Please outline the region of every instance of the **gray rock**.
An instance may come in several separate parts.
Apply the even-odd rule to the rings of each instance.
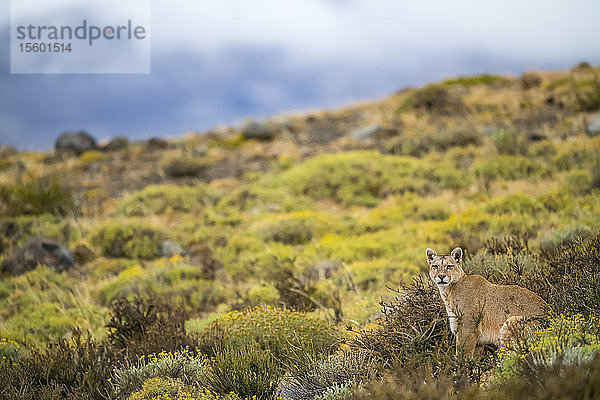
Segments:
[[[497,133],[499,129],[498,127],[489,125],[485,125],[482,129],[482,133],[485,135],[492,135]]]
[[[35,269],[38,265],[42,264],[59,272],[64,271],[76,264],[72,254],[68,250],[57,243],[51,240],[43,238],[32,238],[21,247],[14,252],[11,256],[4,260],[0,268],[0,272],[15,275],[19,275],[28,271]]]
[[[166,240],[168,241],[163,241],[160,245],[160,252],[161,256],[166,257],[170,257],[183,254],[183,251],[180,246],[173,242]]]
[[[74,250],[74,258],[77,263],[81,265],[83,265],[92,260],[95,258],[95,254],[91,249],[84,245],[78,245]]]
[[[592,117],[586,124],[586,131],[589,136],[595,136],[599,134],[600,134],[600,114],[597,114]]]
[[[377,124],[371,125],[362,127],[355,129],[350,132],[350,136],[355,139],[361,140],[373,138],[377,138],[385,134],[386,130]]]
[[[260,123],[255,121],[249,121],[242,129],[242,133],[245,139],[269,140],[273,139],[274,134],[273,129],[264,122]]]
[[[176,159],[172,161],[167,164],[164,170],[167,177],[172,178],[193,177],[197,177],[201,175],[207,168],[209,164],[205,159],[199,158],[186,158],[182,159]]]
[[[129,142],[128,138],[126,137],[121,136],[119,137],[115,137],[106,142],[105,144],[101,145],[101,149],[105,151],[117,151],[128,146]]]
[[[82,131],[65,132],[58,137],[55,142],[55,151],[60,152],[72,153],[79,155],[85,152],[85,151],[97,149],[97,145],[94,138],[86,132],[82,130]]]
[[[148,140],[147,144],[150,149],[154,150],[161,149],[165,149],[169,147],[169,142],[163,139],[154,137]]]
[[[329,116],[321,118],[317,118],[314,116],[310,116],[306,118],[304,133],[303,131],[299,136],[303,143],[310,144],[326,144],[334,141],[344,136],[345,132],[341,127],[340,121]]]
[[[535,72],[526,72],[521,75],[521,83],[522,89],[527,90],[537,87],[541,86],[542,82],[542,78],[540,74]]]

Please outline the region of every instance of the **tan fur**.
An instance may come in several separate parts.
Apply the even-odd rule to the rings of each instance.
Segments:
[[[464,350],[466,356],[473,358],[476,346],[488,343],[498,345],[504,345],[515,336],[515,332],[530,320],[542,318],[547,315],[550,309],[547,303],[536,294],[524,288],[514,285],[500,285],[492,284],[480,275],[467,275],[462,268],[463,250],[456,247],[449,256],[439,256],[434,250],[427,248],[426,253],[430,277],[438,287],[448,315],[451,328],[457,339],[457,354]]]

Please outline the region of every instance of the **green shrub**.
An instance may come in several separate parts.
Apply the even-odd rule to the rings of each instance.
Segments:
[[[208,191],[205,185],[200,185],[192,187],[188,186],[166,185],[152,185],[126,196],[125,196],[118,207],[117,211],[121,214],[128,216],[144,216],[156,214],[163,214],[169,211],[188,212],[201,206],[212,204],[218,200],[216,196]]]
[[[139,264],[138,260],[135,260],[123,258],[106,258],[102,257],[95,260],[89,266],[89,270],[90,278],[98,281],[118,276],[122,272],[129,268],[133,267]]]
[[[340,334],[334,327],[322,320],[308,315],[288,310],[275,309],[268,306],[262,307],[249,308],[241,312],[233,311],[224,317],[215,321],[201,333],[201,350],[207,354],[214,354],[218,349],[233,348],[243,348],[253,343],[257,343],[262,349],[266,349],[278,360],[284,364],[295,361],[299,354],[317,354],[329,351],[334,344],[340,339]]]
[[[426,220],[444,220],[448,219],[451,215],[451,211],[445,203],[437,202],[423,202],[419,208],[418,215],[421,219]]]
[[[585,367],[569,366],[550,371],[539,370],[530,375],[516,377],[500,384],[488,384],[484,385],[472,384],[457,390],[454,382],[458,377],[451,375],[434,376],[429,379],[423,379],[431,374],[427,368],[421,368],[411,371],[398,370],[389,372],[381,379],[372,380],[361,387],[351,398],[361,400],[379,399],[383,400],[406,399],[438,400],[455,399],[491,399],[498,400],[521,399],[572,399],[593,398],[598,389],[600,378],[600,369],[597,361]]]
[[[404,295],[395,302],[389,303],[382,303],[383,318],[378,321],[375,329],[363,331],[350,343],[351,347],[363,351],[368,351],[376,358],[390,367],[394,364],[399,363],[407,368],[414,367],[428,360],[435,359],[441,356],[445,357],[454,354],[454,348],[453,338],[447,323],[447,316],[441,302],[436,301],[437,289],[428,279],[425,283],[421,278],[416,280],[409,286],[404,286],[400,292]]]
[[[234,393],[241,398],[251,398],[268,399],[273,398],[282,374],[282,371],[272,353],[254,342],[242,347],[231,345],[222,348],[217,348],[214,356],[210,359],[207,371],[202,382],[210,390],[222,395]]]
[[[20,345],[15,341],[10,339],[2,338],[0,341],[0,368],[2,368],[2,365],[6,363],[10,364],[18,362],[20,357]]]
[[[566,194],[563,190],[558,192],[553,192],[545,194],[540,196],[539,200],[547,211],[554,213],[563,210],[568,207],[571,201],[571,198],[567,192]]]
[[[180,352],[186,349],[195,349],[198,343],[197,339],[186,334],[185,323],[189,316],[182,308],[170,303],[165,303],[153,298],[136,297],[133,301],[122,298],[111,305],[109,321],[106,326],[108,330],[107,341],[113,350],[120,353],[123,359],[127,360],[130,364],[137,363],[142,355]]]
[[[388,231],[379,231],[372,233],[368,233],[358,236],[354,236],[350,239],[339,235],[329,235],[324,237],[319,243],[320,249],[326,257],[339,260],[343,262],[352,262],[355,260],[371,260],[389,257],[396,247],[396,249],[400,247],[398,241],[391,237]]]
[[[0,389],[0,397],[4,399],[17,400],[53,399],[101,399],[110,398],[112,387],[110,380],[111,367],[119,360],[118,354],[114,352],[105,344],[97,342],[78,331],[74,331],[70,339],[61,339],[42,348],[36,347],[31,348],[21,353],[18,362],[0,364],[0,378],[3,383]]]
[[[20,338],[29,336],[32,340],[44,342],[65,336],[75,325],[74,316],[63,312],[62,305],[58,303],[46,302],[27,309],[25,314],[20,313],[6,322],[4,328],[5,334],[12,336],[10,337]]]
[[[295,212],[283,213],[274,213],[268,214],[261,218],[254,224],[250,228],[251,233],[265,242],[274,242],[281,243],[285,245],[299,245],[308,243],[314,238],[320,237],[331,232],[346,232],[350,229],[354,228],[355,221],[353,216],[343,214],[336,218],[332,218],[331,213],[323,213],[306,210],[300,210]]]
[[[102,287],[98,293],[101,304],[107,305],[111,304],[114,300],[121,298],[131,298],[140,292],[140,280],[145,278],[142,267],[138,264],[137,264],[122,270],[117,276]]]
[[[557,152],[557,146],[547,139],[536,142],[530,142],[528,145],[527,153],[529,156],[541,158],[547,161],[551,161]]]
[[[178,308],[148,299],[139,298],[132,302],[123,300],[112,305],[107,337],[100,341],[92,338],[89,334],[85,335],[79,330],[73,330],[68,339],[59,339],[40,347],[36,345],[18,346],[17,352],[4,352],[13,358],[12,362],[0,361],[0,378],[4,384],[0,386],[0,397],[8,400],[65,399],[110,399],[123,398],[124,393],[137,388],[143,376],[156,374],[165,375],[176,375],[180,378],[183,389],[191,388],[184,382],[196,382],[201,374],[204,361],[184,350],[197,348],[197,340],[186,335],[184,325],[187,315]],[[210,393],[203,393],[204,398],[214,398]],[[4,341],[0,341],[0,348],[5,349]],[[5,341],[11,346],[15,346],[13,341]],[[143,355],[154,355],[149,357],[140,357]],[[176,395],[184,395],[183,390]],[[133,366],[130,370],[126,365]]]
[[[560,251],[561,246],[567,245],[571,242],[586,238],[592,234],[592,229],[587,226],[578,224],[572,224],[560,229],[554,230],[548,233],[541,239],[540,244],[542,251],[550,253],[556,253]]]
[[[307,250],[296,258],[294,247],[275,244],[259,255],[255,263],[254,275],[263,280],[270,283],[265,289],[261,289],[262,293],[266,294],[273,300],[271,304],[282,304],[286,307],[301,312],[312,311],[318,308],[328,313],[330,308],[339,315],[340,311],[337,288],[330,286],[326,277],[337,270],[337,263],[325,261],[321,262],[315,260],[311,250]],[[249,302],[254,303],[250,296],[254,293],[249,292]],[[278,294],[276,299],[273,287]]]
[[[291,218],[282,220],[268,226],[264,226],[258,234],[263,240],[279,242],[290,245],[304,244],[312,239],[313,235],[312,229],[305,219],[299,218]]]
[[[520,179],[543,173],[545,168],[537,161],[525,157],[519,156],[499,155],[475,162],[475,175],[489,182],[499,179],[510,180]]]
[[[385,184],[392,178],[391,164],[378,153],[347,153],[341,154],[318,156],[286,171],[277,180],[277,184],[285,184],[297,194],[305,194],[317,200],[330,198],[345,205],[375,205]],[[409,161],[405,161],[402,166],[398,165],[399,175],[412,169]]]
[[[160,256],[159,245],[167,237],[163,232],[153,227],[129,222],[117,222],[115,221],[100,227],[92,237],[92,244],[99,247],[104,255],[115,257],[124,257],[138,259],[151,259]]]
[[[404,110],[407,106],[411,106],[412,108],[442,115],[463,115],[467,110],[462,97],[464,90],[455,90],[459,88],[454,85],[450,86],[443,86],[436,84],[431,84],[415,91],[413,96],[407,100],[400,108]]]
[[[57,180],[49,179],[39,179],[20,185],[8,185],[0,186],[0,215],[8,217],[22,215],[40,215],[45,213],[49,213],[63,216],[74,211],[75,207],[74,199],[71,190],[60,184]]]
[[[572,88],[575,95],[579,110],[589,112],[593,112],[600,109],[600,76],[597,71],[590,68],[587,72],[578,76],[572,75]]]
[[[562,178],[564,188],[568,191],[577,194],[582,194],[588,191],[592,184],[592,180],[589,172],[585,170],[575,170],[565,173]]]
[[[599,189],[600,187],[600,161],[596,161],[592,166],[590,172],[591,178],[590,185],[592,189]]]
[[[593,398],[600,388],[600,371],[598,359],[586,365],[581,366],[575,365],[562,367],[554,369],[537,369],[531,373],[524,376],[520,375],[489,391],[479,394],[478,398],[486,396],[501,399],[516,399],[520,398],[537,399],[555,399],[559,398],[570,399]]]
[[[353,396],[355,388],[353,382],[348,382],[343,384],[339,384],[335,382],[323,392],[324,393],[314,398],[320,400],[338,400],[351,399]]]
[[[537,216],[544,211],[543,206],[538,202],[523,194],[514,194],[501,199],[490,202],[486,207],[486,211],[491,213],[500,215],[513,213],[520,214],[525,214],[533,216]]]
[[[405,155],[417,157],[421,157],[433,151],[444,152],[454,147],[480,146],[483,141],[483,135],[474,128],[467,127],[467,128],[452,130],[420,131],[409,134],[405,134],[389,142],[386,146],[386,151],[392,154]]]
[[[144,268],[140,265],[135,265],[123,270],[113,279],[107,282],[99,291],[99,297],[103,305],[107,305],[120,297],[132,298],[136,295],[151,295],[157,298],[177,303],[183,306],[188,310],[203,311],[209,311],[227,299],[225,288],[221,282],[207,279],[206,274],[202,267],[186,265],[182,263],[173,263],[163,259],[155,265]]]
[[[579,138],[571,142],[561,142],[558,153],[552,157],[552,162],[558,170],[569,170],[575,168],[582,169],[586,169],[594,166],[597,160],[597,154],[600,147],[600,138],[596,138],[584,140]]]
[[[196,388],[188,386],[180,380],[168,377],[153,377],[144,382],[142,388],[138,391],[130,395],[126,400],[157,400],[155,399],[165,400],[194,399],[197,391]]]
[[[14,339],[28,338],[30,343],[42,343],[68,335],[73,327],[79,326],[97,333],[103,325],[106,313],[95,305],[81,300],[78,296],[86,293],[81,287],[79,279],[63,273],[57,273],[41,265],[36,269],[15,277],[10,277],[0,280],[0,328],[4,336]]]
[[[498,364],[497,380],[502,381],[508,381],[515,378],[528,379],[534,377],[538,379],[565,368],[574,366],[584,368],[589,367],[600,355],[600,320],[593,316],[585,317],[580,314],[566,316],[561,314],[561,316],[548,319],[546,328],[538,328],[533,334],[525,335],[514,345],[501,347],[498,351],[496,357]]]
[[[256,306],[267,305],[277,305],[280,298],[279,293],[275,286],[271,284],[264,285],[258,285],[251,288],[248,292],[248,296],[250,301],[252,305]]]
[[[331,355],[317,362],[307,371],[297,368],[292,368],[286,377],[282,380],[279,393],[283,398],[300,400],[317,398],[322,399],[338,399],[349,398],[354,388],[363,382],[375,378],[379,368],[368,353],[347,351]]]
[[[427,185],[425,187],[428,192],[432,192],[434,193],[440,189],[448,189],[457,190],[466,188],[471,184],[472,180],[469,173],[462,169],[452,169],[439,166],[435,166],[427,170],[424,175],[427,181]],[[406,190],[401,190],[400,193],[404,192]],[[425,193],[418,193],[422,195]]]
[[[351,233],[359,234],[394,228],[406,222],[423,220],[427,221],[434,220],[447,220],[452,214],[447,202],[424,199],[412,193],[407,193],[403,195],[391,197],[389,199],[370,211],[358,220],[358,226],[351,226]],[[348,235],[348,231],[342,231],[341,234]]]
[[[351,275],[353,283],[361,290],[366,290],[381,287],[383,283],[389,281],[394,270],[394,269],[390,267],[390,263],[385,260],[376,259],[372,261],[362,261],[351,263],[346,267]]]
[[[368,382],[358,389],[351,398],[358,400],[369,400],[373,399],[384,400],[406,399],[415,400],[433,400],[464,399],[479,398],[476,396],[470,397],[471,390],[463,390],[457,391],[454,384],[452,375],[437,375],[428,380],[423,378],[430,375],[430,371],[425,367],[421,367],[414,370],[406,370],[389,371],[380,379],[375,379]],[[474,392],[480,394],[478,390]]]
[[[369,211],[370,212],[360,219],[361,230],[368,232],[375,232],[381,230],[385,230],[401,224],[408,220],[418,213],[419,209],[420,198],[412,193],[408,193],[401,196],[394,196]],[[357,233],[361,233],[360,229]]]
[[[494,144],[499,154],[516,155],[523,155],[527,154],[528,142],[524,136],[519,134],[515,131],[511,130],[500,130],[493,138]]]
[[[417,251],[420,242],[424,240],[437,242],[441,241],[446,242],[448,236],[439,229],[440,221],[417,221],[394,227],[389,230],[380,230],[355,236],[327,235],[318,242],[319,253],[322,257],[348,263],[363,261],[371,261],[381,259],[387,259],[392,261],[392,265],[399,263],[402,268],[401,272],[407,277],[419,271],[416,262],[421,259],[421,251]]]
[[[112,380],[115,390],[119,397],[128,395],[135,392],[146,391],[148,385],[147,381],[152,378],[175,379],[186,385],[194,385],[198,386],[206,371],[208,363],[206,359],[186,349],[180,352],[176,352],[172,353],[162,352],[158,354],[142,355],[137,363],[128,368],[120,368],[114,371]],[[140,397],[140,392],[136,396]]]
[[[258,258],[257,254],[264,250],[265,246],[258,238],[244,235],[233,235],[229,240],[227,245],[223,250],[223,263],[225,271],[236,281],[249,278],[255,272],[254,267]]]
[[[346,206],[354,205],[373,206],[377,204],[380,198],[384,197],[388,194],[410,191],[424,192],[427,182],[423,180],[428,170],[416,160],[408,158],[389,156],[385,156],[375,152],[348,152],[348,153],[320,155],[288,170],[272,178],[266,179],[259,184],[269,186],[277,185],[288,188],[295,195],[306,195],[316,200],[332,199],[336,202]],[[434,176],[435,180],[432,185],[442,180]]]
[[[446,86],[457,85],[461,85],[467,87],[475,86],[480,85],[492,85],[501,84],[503,85],[511,83],[513,79],[509,77],[499,75],[487,74],[481,74],[483,75],[468,76],[449,79],[443,81],[442,84]]]
[[[580,238],[566,242],[553,252],[546,252],[543,257],[547,266],[546,287],[548,291],[548,301],[557,313],[590,315],[598,316],[600,308],[600,233],[594,232],[586,238]]]
[[[239,224],[240,212],[248,210],[267,212],[287,212],[299,210],[309,210],[314,208],[313,201],[308,197],[298,193],[291,193],[287,184],[282,185],[272,184],[273,176],[263,178],[256,183],[251,185],[244,185],[223,196],[215,207],[213,216],[215,224],[224,223],[228,225],[235,225]]]

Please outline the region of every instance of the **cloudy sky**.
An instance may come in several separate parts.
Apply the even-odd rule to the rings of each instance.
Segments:
[[[98,139],[119,134],[141,139],[153,136],[179,136],[189,131],[204,131],[220,124],[238,123],[246,117],[262,118],[282,112],[291,112],[338,106],[366,99],[375,99],[402,88],[448,77],[478,73],[519,73],[533,69],[566,69],[584,60],[600,65],[600,4],[597,0],[545,1],[469,1],[315,0],[151,0],[151,74],[125,74],[96,75],[88,74],[10,74],[9,32],[10,26],[9,0],[0,5],[0,31],[4,39],[0,45],[0,142],[24,149],[49,149],[60,132],[73,129],[86,129]],[[81,0],[11,0],[35,4],[40,13],[78,13]]]

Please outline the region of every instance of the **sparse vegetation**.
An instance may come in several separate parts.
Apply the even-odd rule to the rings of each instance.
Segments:
[[[196,208],[210,204],[216,200],[215,195],[208,192],[203,185],[198,185],[194,187],[179,186],[173,185],[153,185],[145,188],[124,198],[118,208],[119,212],[127,216],[146,216],[156,214],[163,214],[169,211],[178,212],[189,212]]]
[[[159,257],[159,244],[167,237],[163,232],[150,226],[133,223],[126,223],[114,221],[99,228],[91,239],[92,243],[100,248],[103,254],[113,257],[125,257],[135,259],[149,259]]]
[[[59,215],[63,215],[74,212],[74,200],[71,190],[63,186],[55,179],[39,179],[22,184],[0,185],[0,215],[8,217],[23,215],[40,215],[45,213],[49,213]]]

